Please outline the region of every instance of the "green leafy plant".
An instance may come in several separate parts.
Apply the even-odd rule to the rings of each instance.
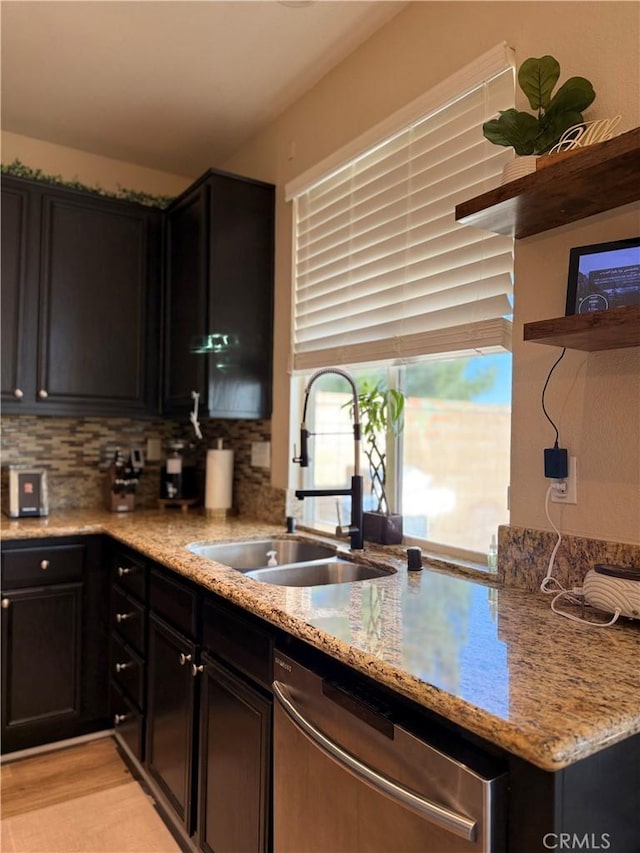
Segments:
[[[560,76],[560,65],[554,57],[546,55],[539,58],[532,57],[523,62],[518,73],[519,86],[527,97],[532,110],[536,111],[535,115],[514,109],[500,111],[499,117],[483,124],[483,135],[492,143],[503,146],[512,146],[518,155],[544,154],[556,144],[567,129],[583,122],[582,112],[595,100],[595,92],[590,82],[582,77],[571,77],[551,96]]]
[[[389,515],[390,511],[386,490],[387,458],[386,453],[386,441],[389,436],[394,437],[400,434],[404,426],[404,410],[405,398],[402,392],[395,389],[382,389],[380,382],[376,385],[364,380],[358,393],[358,400],[361,422],[361,431],[364,442],[364,451],[368,461],[371,484],[371,492],[376,502],[376,512]]]
[[[103,197],[135,202],[147,206],[165,209],[172,200],[172,197],[154,195],[141,191],[120,187],[115,191],[104,190],[99,185],[89,186],[77,180],[68,180],[59,175],[52,175],[44,173],[41,169],[27,166],[17,158],[8,164],[1,164],[0,168],[1,174],[23,178],[66,188],[96,194]]]

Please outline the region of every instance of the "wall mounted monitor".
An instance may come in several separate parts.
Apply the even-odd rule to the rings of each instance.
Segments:
[[[633,238],[573,248],[570,252],[569,270],[567,292],[566,315],[607,310],[623,306],[640,305],[640,237]]]

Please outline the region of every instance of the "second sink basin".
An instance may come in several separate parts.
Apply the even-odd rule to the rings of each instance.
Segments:
[[[188,546],[190,551],[202,557],[213,560],[240,571],[244,572],[268,566],[271,552],[279,565],[329,559],[335,557],[337,549],[329,545],[290,539],[264,539],[231,543],[195,543]]]
[[[351,562],[335,557],[332,559],[259,569],[247,572],[246,576],[258,581],[281,586],[306,587],[354,582],[387,576],[392,573],[383,569],[366,565]]]

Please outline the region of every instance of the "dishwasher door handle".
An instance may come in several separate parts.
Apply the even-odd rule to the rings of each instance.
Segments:
[[[470,842],[476,841],[477,822],[441,805],[419,796],[379,773],[343,749],[312,724],[295,706],[286,694],[284,685],[275,680],[272,686],[275,698],[292,723],[322,751],[335,760],[355,776],[376,790],[396,801],[421,817]]]

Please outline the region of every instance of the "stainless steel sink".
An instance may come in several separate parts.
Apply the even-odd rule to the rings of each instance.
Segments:
[[[281,586],[298,587],[305,587],[356,582],[391,575],[392,571],[339,559],[335,557],[332,559],[260,569],[247,572],[246,576],[258,581]]]
[[[336,556],[337,548],[327,545],[290,539],[262,539],[258,540],[230,543],[193,543],[187,547],[190,551],[207,559],[211,559],[242,572],[268,567],[270,558],[270,552],[276,552],[271,555],[277,562],[279,566],[316,560],[325,560]]]
[[[187,547],[191,552],[230,567],[255,580],[279,586],[304,587],[356,582],[394,574],[393,570],[356,563],[341,558],[336,547],[325,544],[289,539],[262,539],[258,540],[227,543],[193,543]],[[277,566],[269,566],[269,559],[277,560]]]

